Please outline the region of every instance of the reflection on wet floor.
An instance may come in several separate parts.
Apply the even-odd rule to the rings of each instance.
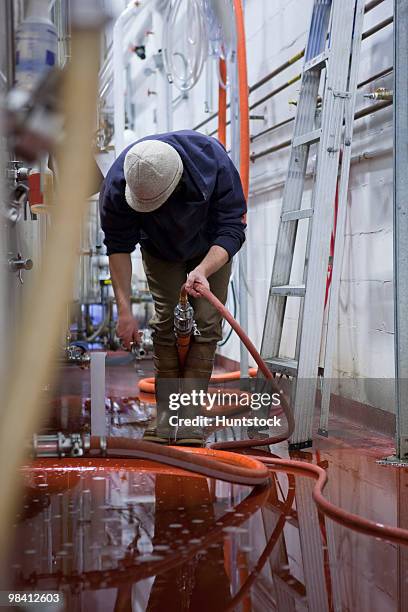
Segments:
[[[212,480],[149,462],[126,460],[77,460],[42,460],[24,469],[24,497],[16,519],[13,553],[10,559],[10,587],[19,590],[56,590],[64,592],[66,610],[167,611],[277,610],[281,612],[309,611],[392,612],[406,609],[404,599],[407,588],[407,549],[356,533],[319,515],[312,499],[313,482],[305,477],[274,474],[270,488],[257,490]],[[376,465],[375,459],[391,453],[391,440],[348,424],[352,445],[330,439],[320,442],[320,450],[301,456],[328,469],[329,483],[326,495],[337,505],[377,521],[406,527],[408,479],[408,470]],[[87,427],[86,393],[81,397],[57,400],[47,429],[64,417],[69,431],[73,421]],[[121,407],[122,414],[133,418],[140,407],[126,405]],[[125,435],[134,435],[139,425],[113,423],[112,427],[129,428]],[[286,456],[284,444],[275,453]]]

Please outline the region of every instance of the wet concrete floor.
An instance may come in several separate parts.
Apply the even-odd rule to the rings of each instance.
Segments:
[[[275,474],[270,488],[258,490],[208,479],[147,461],[123,460],[56,459],[39,460],[24,469],[24,495],[14,528],[14,545],[9,564],[9,587],[21,591],[60,591],[64,597],[64,606],[28,609],[83,611],[223,611],[227,610],[296,612],[300,611],[385,612],[408,610],[408,549],[354,532],[319,515],[311,497],[313,482],[306,477]],[[317,440],[313,452],[302,452],[302,458],[325,467],[330,481],[325,493],[334,504],[379,522],[408,527],[408,469],[378,465],[375,460],[393,453],[393,440],[342,419],[332,419],[331,428],[346,435]],[[137,396],[136,378],[151,374],[151,361],[134,366],[111,356],[107,369],[107,393],[117,403],[108,405],[111,434],[140,437],[154,410],[146,398],[129,402],[122,398]],[[89,424],[89,372],[75,367],[65,367],[58,386],[48,397],[51,409],[43,431],[86,431]],[[288,456],[285,443],[272,451],[282,457]]]

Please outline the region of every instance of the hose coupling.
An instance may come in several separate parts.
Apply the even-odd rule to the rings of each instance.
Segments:
[[[33,439],[32,448],[34,457],[61,457],[83,457],[90,449],[90,434],[80,434],[74,433],[66,435],[59,432],[55,434],[41,435],[34,434]]]
[[[194,312],[192,307],[188,300],[184,300],[180,299],[174,310],[174,329],[176,336],[180,337],[192,335],[195,326],[194,317]]]
[[[394,96],[392,91],[382,87],[375,89],[375,91],[370,93],[364,94],[365,99],[377,100],[388,101],[392,101]]]

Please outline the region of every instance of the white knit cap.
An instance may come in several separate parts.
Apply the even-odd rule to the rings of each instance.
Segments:
[[[124,174],[126,182],[125,197],[129,206],[138,212],[151,212],[160,207],[170,196],[178,184],[183,172],[183,162],[177,150],[167,143],[157,140],[146,140],[136,144],[130,148],[126,155],[124,163]]]

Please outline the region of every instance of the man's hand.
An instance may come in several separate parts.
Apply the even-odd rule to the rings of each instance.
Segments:
[[[133,316],[131,314],[127,315],[123,315],[119,317],[116,329],[116,333],[121,340],[123,345],[127,350],[131,350],[131,343],[139,343],[139,336],[138,332],[139,330],[137,322]]]
[[[187,293],[194,297],[200,297],[200,294],[195,290],[194,285],[197,284],[203,285],[205,288],[209,289],[209,283],[205,275],[199,267],[190,272],[187,278],[186,287]]]
[[[214,244],[210,249],[202,261],[194,270],[189,273],[185,287],[188,293],[189,294],[194,297],[200,297],[200,295],[194,288],[194,284],[200,284],[209,289],[209,283],[207,279],[229,261],[229,256],[227,252],[224,248]]]

